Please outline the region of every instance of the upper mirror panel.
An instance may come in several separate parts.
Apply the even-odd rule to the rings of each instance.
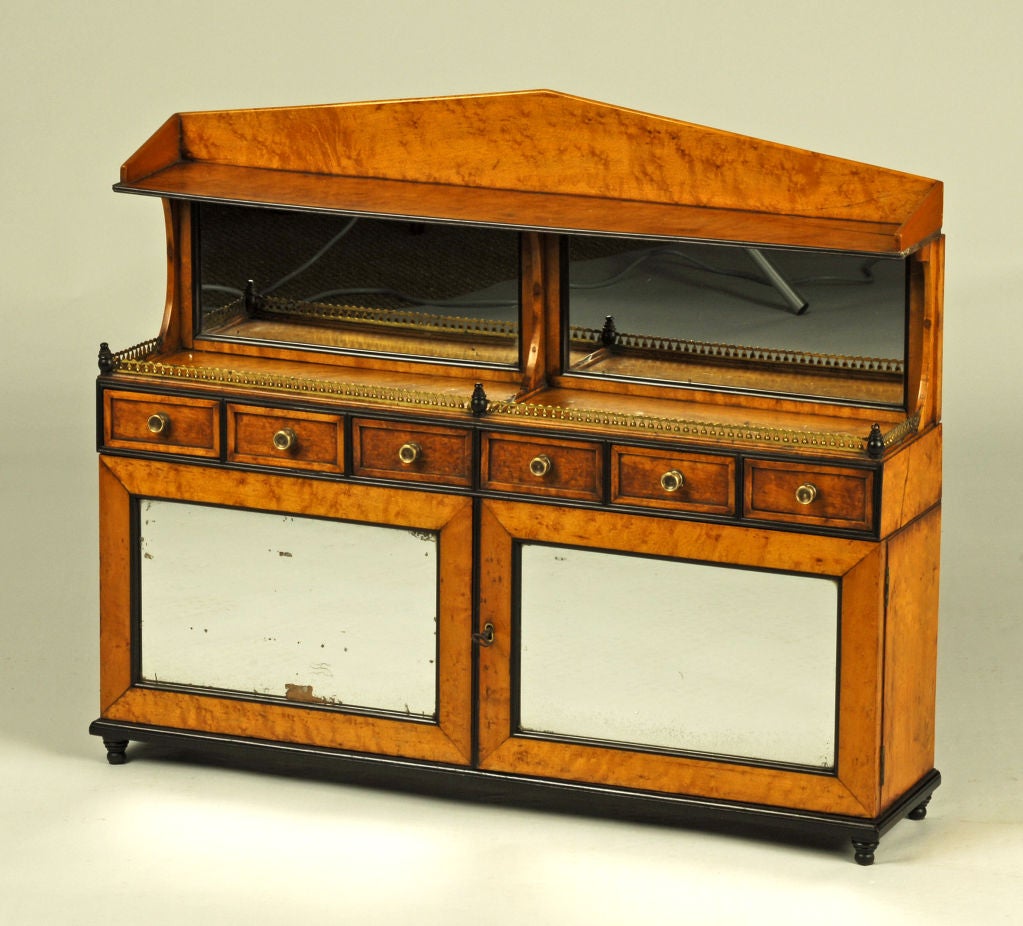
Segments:
[[[574,374],[842,401],[865,405],[902,406],[905,393],[907,273],[905,260],[820,251],[768,249],[676,241],[568,235],[566,286],[569,322],[565,368]]]
[[[518,363],[519,243],[517,232],[480,228],[202,203],[196,210],[199,336],[352,353],[377,353],[494,366],[513,366]]]

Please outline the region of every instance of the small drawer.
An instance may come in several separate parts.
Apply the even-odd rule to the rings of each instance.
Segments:
[[[615,445],[612,449],[611,466],[611,502],[615,503],[670,510],[680,510],[730,516],[735,514],[735,485],[736,461],[733,457],[686,452],[671,452]]]
[[[219,406],[217,401],[173,396],[161,396],[112,390],[103,392],[103,443],[106,448],[162,452],[209,458],[220,458]]]
[[[748,459],[745,463],[744,482],[745,516],[755,519],[860,530],[872,530],[874,523],[874,472],[869,470]]]
[[[352,423],[353,473],[358,476],[381,478],[398,478],[410,481],[464,487],[472,487],[472,432],[464,429],[425,425],[410,426],[397,422],[356,419]]]
[[[344,445],[342,417],[335,415],[294,411],[233,404],[227,406],[227,459],[233,462],[296,468],[306,470],[339,473],[344,470]]]
[[[483,489],[602,502],[603,467],[601,445],[593,442],[556,440],[509,435],[487,435],[483,437],[481,479]]]

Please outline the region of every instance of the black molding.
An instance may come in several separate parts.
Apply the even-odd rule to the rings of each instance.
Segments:
[[[262,772],[323,777],[350,785],[368,786],[465,801],[496,802],[509,806],[565,812],[585,816],[720,830],[748,836],[787,836],[799,842],[814,840],[852,840],[858,864],[871,864],[880,838],[903,818],[924,819],[928,802],[941,781],[939,772],[933,769],[877,817],[865,818],[677,794],[667,794],[484,771],[479,769],[223,735],[98,719],[90,725],[89,732],[105,741],[111,765],[126,761],[125,744],[132,741],[169,747],[177,756],[188,758],[189,749],[200,750],[201,760],[243,764],[253,756]]]

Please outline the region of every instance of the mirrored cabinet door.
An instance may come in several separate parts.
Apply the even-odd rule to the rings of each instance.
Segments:
[[[448,494],[348,484],[338,481],[112,457],[101,463],[101,497],[111,515],[101,523],[101,559],[108,567],[101,583],[104,640],[113,655],[104,662],[101,689],[108,719],[178,730],[203,729],[210,733],[467,765],[471,762],[472,630],[471,582],[472,506],[468,498]],[[254,485],[260,486],[262,505],[252,505]]]
[[[481,767],[492,771],[534,773],[613,786],[776,804],[796,797],[818,810],[852,814],[876,798],[879,664],[861,657],[881,651],[884,558],[872,542],[822,537],[810,557],[787,535],[771,531],[488,499],[481,514],[481,620],[492,623],[494,644],[480,650],[480,745]]]

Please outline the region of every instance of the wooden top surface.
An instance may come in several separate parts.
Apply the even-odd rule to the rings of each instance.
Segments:
[[[548,91],[301,107],[188,113],[174,115],[123,165],[118,190],[163,196],[533,228],[719,240],[768,245],[819,247],[874,253],[907,253],[941,230],[942,184],[933,180]]]

